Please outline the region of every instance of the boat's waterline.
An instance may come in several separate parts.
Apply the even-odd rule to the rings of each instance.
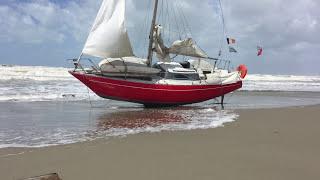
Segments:
[[[0,66],[0,102],[7,101],[29,102],[30,101],[70,101],[89,100],[89,94],[90,96],[90,100],[102,100],[98,97],[93,93],[87,90],[89,89],[67,72],[68,68],[43,67],[35,66],[15,66],[9,67]],[[305,91],[312,92],[320,92],[320,76],[299,76],[277,75],[249,75],[243,80],[243,86],[239,91],[297,91],[301,92]]]

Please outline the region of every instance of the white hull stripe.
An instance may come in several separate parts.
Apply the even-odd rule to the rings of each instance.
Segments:
[[[200,89],[181,90],[162,89],[154,88],[148,88],[132,86],[116,84],[112,83],[103,82],[92,80],[88,80],[95,83],[97,83],[115,86],[119,86],[128,88],[141,89],[147,90],[164,91],[171,91],[175,92],[180,91],[180,92],[195,91],[205,91],[209,90],[222,89],[228,87],[232,87],[238,85],[238,84],[222,85],[221,86],[221,87],[210,88]]]

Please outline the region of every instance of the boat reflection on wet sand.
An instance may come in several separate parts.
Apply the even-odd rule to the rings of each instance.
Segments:
[[[158,109],[148,109],[130,110],[107,113],[101,115],[97,117],[97,132],[104,132],[108,134],[117,130],[124,130],[128,133],[128,130],[138,130],[138,132],[130,132],[134,134],[141,132],[157,131],[168,130],[178,130],[198,128],[205,127],[210,128],[210,126],[218,126],[222,124],[226,118],[228,119],[235,114],[224,111],[218,110],[214,107],[210,108],[188,107],[178,107],[174,109],[170,108]]]
[[[158,126],[162,124],[177,123],[186,123],[187,119],[182,116],[181,114],[174,111],[161,109],[162,110],[152,109],[148,109],[146,110],[124,111],[110,113],[104,114],[98,118],[98,126],[100,130],[105,130],[113,128],[125,128],[130,129],[148,127],[153,127]]]

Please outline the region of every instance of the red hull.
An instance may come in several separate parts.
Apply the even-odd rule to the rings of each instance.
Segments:
[[[142,83],[116,79],[107,77],[103,77],[95,75],[87,74],[76,72],[70,72],[73,76],[77,78],[99,96],[104,98],[139,103],[146,105],[179,105],[196,103],[206,101],[218,97],[236,90],[242,87],[242,81],[239,81],[236,83],[225,85],[174,85],[152,84]]]

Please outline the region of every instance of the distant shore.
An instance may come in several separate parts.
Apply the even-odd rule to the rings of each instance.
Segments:
[[[320,175],[319,168],[320,158],[319,154],[320,150],[319,131],[320,123],[319,119],[320,111],[320,105],[315,106],[246,110],[236,110],[240,117],[236,122],[228,123],[223,127],[205,130],[180,131],[155,133],[147,133],[129,136],[124,138],[116,138],[44,148],[10,148],[0,149],[0,169],[1,179],[18,179],[56,172],[65,180],[96,179],[135,179],[139,180],[160,179],[235,179],[239,180],[276,179],[286,180],[319,179]]]

